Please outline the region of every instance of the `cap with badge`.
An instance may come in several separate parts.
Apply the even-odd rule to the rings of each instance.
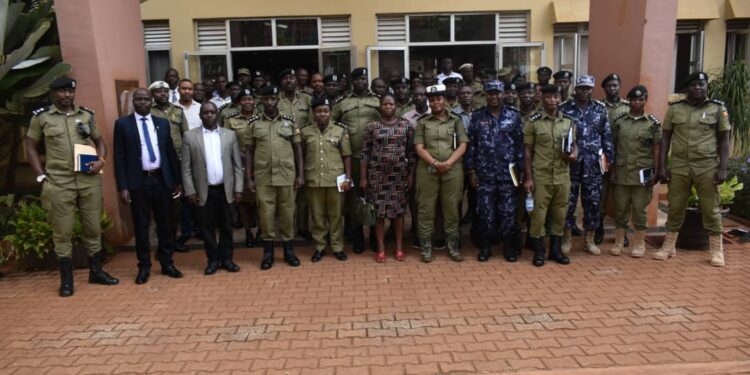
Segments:
[[[460,66],[459,66],[458,70],[460,71],[464,71],[473,70],[474,67],[473,64],[469,63],[465,63]]]
[[[593,76],[589,75],[582,75],[577,78],[575,83],[575,87],[589,87],[593,88],[595,85],[595,80]]]
[[[259,94],[261,96],[263,96],[278,95],[279,91],[279,90],[278,86],[272,85],[267,85],[260,89]]]
[[[430,97],[433,96],[438,96],[445,95],[446,87],[446,86],[442,84],[437,84],[439,85],[433,85],[426,88],[426,96]]]
[[[627,95],[627,98],[636,98],[647,97],[648,95],[648,91],[646,87],[642,85],[637,85],[630,90]]]
[[[504,85],[502,81],[498,80],[494,79],[496,80],[491,80],[485,83],[484,90],[486,92],[495,91],[500,92],[504,91]]]
[[[257,70],[251,74],[252,78],[262,78],[264,77],[261,71]]]
[[[68,77],[61,77],[56,79],[50,84],[49,89],[53,90],[62,89],[75,89],[76,87],[76,80],[73,79]]]
[[[390,83],[391,86],[402,85],[408,85],[410,84],[410,80],[408,78],[404,77],[400,77],[400,78],[392,80]]]
[[[235,101],[239,101],[244,97],[254,97],[253,94],[253,90],[250,88],[243,88],[245,89],[241,89],[237,95]]]
[[[517,86],[519,86],[515,83],[508,84],[507,91],[517,91]]]
[[[619,82],[621,82],[621,79],[619,75],[615,73],[612,73],[607,76],[604,79],[601,83],[601,87],[604,88],[605,85],[610,81],[615,80]]]
[[[166,82],[162,81],[155,81],[148,87],[148,91],[151,91],[159,89],[165,89],[169,90],[169,86]]]
[[[566,79],[570,80],[572,78],[573,74],[569,71],[568,71],[562,70],[564,71],[559,71],[555,73],[554,73],[553,77],[555,80]]]
[[[546,85],[542,86],[540,91],[544,94],[560,94],[562,91],[561,87],[557,85],[551,84]]]
[[[322,97],[317,97],[312,99],[311,106],[313,110],[318,107],[321,106],[325,105],[331,107],[331,103],[328,98]]]
[[[530,90],[535,91],[538,85],[532,82],[526,82],[524,83],[523,83],[516,85],[516,90],[519,92],[525,90]]]
[[[279,73],[278,78],[280,80],[282,80],[285,76],[290,75],[294,76],[295,74],[295,70],[290,68],[286,68]]]
[[[443,79],[442,83],[445,85],[454,84],[459,84],[463,82],[463,80],[457,77],[446,77],[448,78]]]
[[[504,67],[498,71],[497,72],[497,76],[501,77],[504,76],[510,75],[512,72],[512,68],[510,67]]]
[[[544,66],[546,67],[541,67],[536,70],[537,74],[541,74],[545,73],[549,75],[550,75],[552,74],[552,70],[548,67]]]
[[[243,74],[246,75],[250,76],[250,73],[249,69],[245,68],[241,68],[239,69],[238,70],[238,76]]]
[[[687,86],[696,81],[708,81],[708,76],[706,73],[702,72],[695,72],[691,74],[690,74],[685,81],[685,86]]]
[[[326,75],[324,78],[324,83],[333,82],[339,82],[341,79],[341,77],[337,75],[333,74],[329,74],[331,75]]]
[[[361,67],[357,67],[359,68],[355,68],[351,73],[351,78],[355,78],[368,75],[367,74],[367,68]]]

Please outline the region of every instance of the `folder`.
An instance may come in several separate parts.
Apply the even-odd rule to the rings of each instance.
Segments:
[[[74,144],[74,172],[87,172],[91,169],[87,164],[91,162],[99,160],[97,153],[94,147],[88,145],[78,144]]]

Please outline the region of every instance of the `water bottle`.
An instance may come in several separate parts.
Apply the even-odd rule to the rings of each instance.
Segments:
[[[532,194],[529,192],[528,191],[525,201],[525,208],[527,212],[530,212],[534,210],[534,202]]]

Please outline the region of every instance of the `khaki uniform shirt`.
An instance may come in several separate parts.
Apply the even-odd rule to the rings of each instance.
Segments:
[[[101,185],[100,174],[91,175],[74,172],[74,144],[83,144],[95,147],[93,140],[97,140],[102,136],[96,125],[94,113],[91,109],[80,106],[74,106],[71,112],[66,114],[53,105],[34,111],[26,137],[38,141],[44,141],[46,151],[45,172],[50,180],[56,185],[64,187],[76,188],[83,188]],[[89,132],[91,136],[85,136],[79,133],[79,126],[85,131]]]
[[[241,111],[241,106],[237,105],[233,103],[228,103],[219,108],[219,126],[224,127],[226,119],[230,116]]]
[[[235,112],[227,117],[225,121],[224,127],[232,130],[236,132],[238,144],[243,157],[248,143],[249,129],[249,120],[256,116],[244,117],[241,112]]]
[[[278,109],[281,115],[285,115],[294,118],[298,127],[303,127],[307,125],[312,117],[312,112],[311,102],[312,96],[306,92],[297,90],[292,97],[286,98],[283,92],[279,94],[279,100]]]
[[[524,127],[524,144],[533,146],[532,175],[536,184],[551,185],[558,185],[570,181],[570,170],[568,162],[562,159],[562,145],[563,139],[568,137],[570,129],[574,128],[573,119],[558,111],[557,117],[551,118],[545,113],[539,112],[529,118]],[[573,130],[573,141],[575,145],[575,130]]]
[[[633,117],[627,112],[614,119],[612,127],[612,133],[615,146],[616,159],[615,183],[622,185],[641,185],[639,170],[654,167],[653,145],[658,144],[661,140],[661,123],[652,115]]]
[[[426,114],[418,119],[414,140],[414,144],[422,144],[430,155],[438,161],[443,162],[449,159],[454,150],[462,143],[468,143],[468,137],[466,133],[464,125],[460,117],[450,111],[448,117],[444,122],[440,120],[432,114]],[[420,164],[427,166],[424,161],[420,159]],[[461,166],[460,160],[456,165]]]
[[[150,112],[152,116],[164,118],[168,120],[170,125],[170,136],[172,139],[174,147],[179,159],[181,155],[181,150],[183,133],[189,130],[188,122],[182,108],[171,103],[166,110],[159,109],[154,103],[151,108]]]
[[[609,102],[605,99],[600,102],[605,103],[605,108],[606,108],[610,125],[613,123],[614,119],[619,117],[624,113],[630,113],[629,101],[620,98],[614,103]]]
[[[340,102],[334,106],[331,118],[333,121],[345,124],[349,133],[352,152],[352,158],[360,160],[362,147],[364,130],[369,123],[376,120],[380,117],[379,109],[380,103],[380,99],[373,93],[368,91],[364,96],[360,96],[350,93]]]
[[[254,145],[254,172],[256,185],[269,186],[293,186],[296,174],[293,144],[301,142],[300,131],[296,126],[293,117],[278,114],[275,118],[269,118],[263,113],[248,120],[249,124],[248,133],[246,141],[248,145]]]
[[[405,104],[401,105],[401,104],[396,103],[396,116],[400,118],[401,118],[408,112],[414,109],[415,105],[410,100]]]
[[[670,105],[664,119],[663,130],[672,130],[671,149],[671,173],[686,175],[690,173],[701,174],[718,167],[719,163],[718,140],[718,133],[731,130],[727,110],[721,101],[707,100],[695,107],[684,99]]]
[[[351,149],[349,137],[343,124],[330,122],[323,131],[315,124],[311,124],[301,129],[301,137],[305,158],[304,173],[306,186],[315,187],[335,187],[337,177],[345,172],[342,157],[351,156]]]

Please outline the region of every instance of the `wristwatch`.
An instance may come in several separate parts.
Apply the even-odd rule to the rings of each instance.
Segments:
[[[43,182],[47,177],[46,174],[41,174],[36,177],[36,181],[39,183]]]

